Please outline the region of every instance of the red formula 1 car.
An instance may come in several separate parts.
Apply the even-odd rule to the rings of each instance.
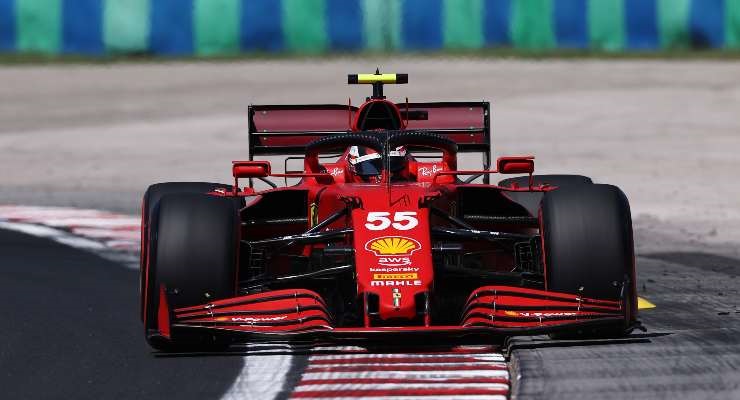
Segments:
[[[383,95],[383,84],[408,82],[407,74],[350,74],[350,84],[372,84],[374,94],[361,105],[257,105],[249,107],[249,161],[233,161],[234,185],[210,183],[163,183],[152,185],[144,195],[142,211],[141,308],[147,341],[157,349],[191,349],[266,338],[382,340],[401,335],[440,335],[446,337],[554,333],[625,334],[636,326],[635,268],[629,201],[617,187],[594,183],[580,175],[535,175],[532,156],[500,157],[492,166],[488,102],[393,103]],[[473,170],[458,170],[458,156],[464,153],[481,153],[483,166]],[[286,172],[273,174],[270,162],[253,160],[255,156],[283,156]],[[492,174],[519,174],[495,184],[489,184]],[[302,169],[291,172],[288,163],[302,160]],[[287,181],[283,188],[275,185],[275,178]]]

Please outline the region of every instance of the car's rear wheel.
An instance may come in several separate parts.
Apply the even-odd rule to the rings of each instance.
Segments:
[[[144,320],[144,277],[146,273],[147,255],[149,230],[151,217],[153,211],[160,199],[166,195],[174,194],[193,193],[199,193],[203,194],[216,191],[231,191],[233,186],[219,183],[201,182],[166,182],[164,183],[159,183],[149,186],[142,199],[141,220],[141,245],[140,268],[140,295],[141,299],[140,310],[140,317]],[[240,207],[244,206],[244,197],[234,197],[232,198]]]
[[[159,200],[152,213],[148,247],[148,256],[144,281],[144,321],[147,340],[151,346],[160,350],[222,347],[223,341],[206,333],[192,333],[172,336],[169,340],[162,337],[158,321],[160,290],[165,289],[169,309],[191,306],[236,296],[237,270],[240,226],[237,207],[232,199],[203,194],[167,194]]]
[[[627,308],[624,324],[607,327],[590,333],[609,335],[625,333],[635,318],[635,285],[633,236],[630,209],[627,198],[619,188],[609,185],[576,185],[553,190],[544,196],[541,207],[541,216],[546,286],[548,290],[569,293],[579,293],[586,297],[609,300],[624,300]]]
[[[533,175],[535,185],[547,184],[551,186],[556,186],[560,188],[582,185],[590,185],[593,183],[590,177],[579,175],[551,174],[553,175]],[[543,196],[542,192],[507,192],[507,196],[524,207],[533,215],[537,215],[538,210]],[[510,187],[515,185],[521,188],[527,188],[529,184],[529,176],[521,176],[504,179],[500,181],[498,185],[504,187]]]

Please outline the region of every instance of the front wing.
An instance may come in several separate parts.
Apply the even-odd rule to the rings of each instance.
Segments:
[[[371,338],[386,335],[438,335],[453,336],[484,335],[542,334],[585,327],[625,324],[626,312],[624,301],[598,300],[570,294],[508,286],[485,286],[474,291],[468,299],[459,325],[442,326],[362,327],[335,327],[330,313],[323,299],[314,291],[298,289],[278,290],[220,300],[197,306],[169,309],[165,287],[160,288],[158,315],[159,338],[169,339],[179,331],[198,330],[208,330],[214,333],[246,338],[273,338],[277,336],[299,339],[356,339]]]

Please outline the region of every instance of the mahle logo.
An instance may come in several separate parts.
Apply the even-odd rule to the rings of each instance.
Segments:
[[[372,252],[377,256],[410,255],[415,251],[421,248],[420,243],[414,239],[405,237],[395,236],[388,236],[374,239],[367,242],[365,246],[365,249]]]

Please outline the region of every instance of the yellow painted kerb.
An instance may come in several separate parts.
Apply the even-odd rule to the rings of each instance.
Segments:
[[[641,297],[638,297],[638,309],[649,309],[654,308],[657,306],[656,305],[645,299]]]

